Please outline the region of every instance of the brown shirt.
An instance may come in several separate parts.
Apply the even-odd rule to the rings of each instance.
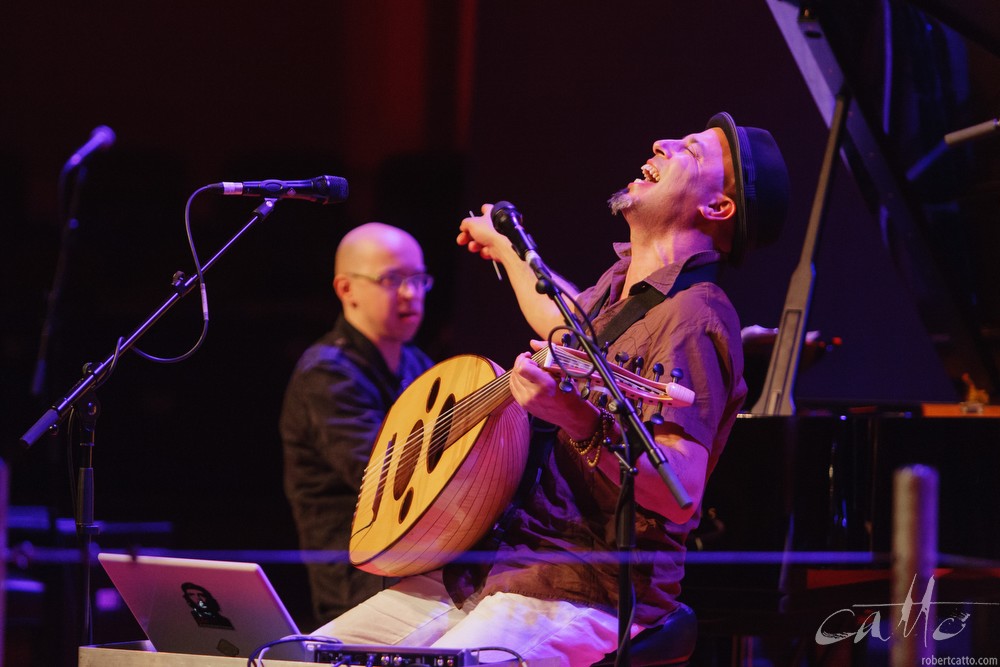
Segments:
[[[616,612],[618,592],[614,510],[619,496],[619,482],[588,466],[561,434],[542,470],[538,485],[512,519],[482,594],[505,591],[537,598],[570,600]],[[650,376],[653,363],[660,362],[668,373],[676,367],[684,373],[681,383],[695,390],[695,404],[686,408],[663,407],[663,418],[683,428],[689,438],[709,450],[708,473],[713,470],[746,394],[739,320],[723,290],[713,283],[701,281],[654,306],[612,344],[607,357],[612,360],[619,351],[645,359],[643,375]],[[700,520],[700,507],[685,525],[676,525],[651,510],[637,506],[636,541],[640,557],[633,564],[633,578],[637,602],[635,622],[651,626],[675,608],[683,572],[685,538]],[[607,295],[593,324],[599,333],[627,299],[619,298],[631,255],[627,244],[617,244],[620,260],[602,276],[596,285],[581,294],[578,301],[589,313]],[[719,260],[718,253],[704,252],[656,271],[633,289],[653,288],[667,295],[682,270]],[[642,416],[647,421],[656,409],[646,404]]]

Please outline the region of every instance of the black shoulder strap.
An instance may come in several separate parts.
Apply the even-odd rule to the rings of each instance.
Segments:
[[[698,283],[705,282],[715,282],[718,274],[719,262],[713,262],[702,265],[683,269],[668,292],[664,294],[645,283],[639,293],[632,296],[602,330],[598,337],[599,346],[612,343],[633,324],[644,317],[649,310],[666,299]],[[595,315],[607,297],[607,293],[598,302],[591,314]]]

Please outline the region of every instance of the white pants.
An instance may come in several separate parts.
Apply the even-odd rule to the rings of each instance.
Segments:
[[[347,644],[392,645],[471,649],[498,647],[511,649],[527,660],[558,658],[562,667],[587,667],[616,648],[618,623],[616,615],[570,602],[541,600],[510,593],[497,593],[458,609],[450,599],[437,572],[406,578],[391,588],[381,592],[318,629],[314,634],[333,637]],[[501,651],[481,651],[478,658],[482,662],[495,662],[513,659],[514,655]],[[642,629],[638,626],[633,626],[632,635]]]

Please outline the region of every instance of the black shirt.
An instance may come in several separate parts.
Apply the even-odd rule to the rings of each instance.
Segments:
[[[284,486],[298,530],[300,547],[304,550],[327,550],[341,552],[334,562],[308,564],[314,611],[322,624],[383,588],[381,578],[354,569],[347,560],[350,528],[364,470],[369,462],[372,446],[386,413],[406,386],[433,364],[416,346],[404,345],[398,374],[393,374],[375,345],[340,316],[333,329],[303,353],[287,387],[279,424],[284,453]]]

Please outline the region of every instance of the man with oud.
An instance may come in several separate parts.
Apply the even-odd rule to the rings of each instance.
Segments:
[[[343,308],[332,330],[306,350],[298,362],[286,391],[280,421],[284,455],[285,492],[291,504],[302,550],[347,552],[351,522],[364,469],[383,418],[403,389],[432,364],[427,356],[411,343],[423,319],[425,293],[432,287],[419,244],[409,233],[375,221],[350,230],[336,248],[333,289]],[[338,562],[307,562],[314,613],[321,624],[383,589],[383,578],[354,569],[343,556]]]
[[[719,457],[746,393],[738,316],[713,277],[722,263],[738,264],[749,250],[775,239],[784,221],[788,195],[787,169],[771,134],[762,129],[738,126],[727,113],[712,116],[705,130],[674,140],[657,140],[638,178],[608,201],[614,214],[621,213],[628,224],[630,243],[615,246],[619,259],[594,286],[578,294],[564,286],[591,320],[599,338],[611,331],[608,359],[630,359],[633,371],[652,376],[654,365],[680,370],[696,398],[690,407],[644,405],[642,417],[674,474],[694,502],[687,509],[680,507],[644,454],[635,461],[636,545],[647,556],[631,568],[636,599],[631,634],[666,624],[689,611],[677,599],[683,574],[686,535],[698,524],[703,488]],[[560,381],[526,354],[517,358],[509,375],[510,394],[532,415],[559,428],[540,468],[538,480],[505,522],[493,564],[484,577],[455,576],[452,566],[408,577],[317,631],[348,643],[471,648],[501,645],[527,659],[557,658],[562,665],[593,665],[616,651],[618,632],[618,570],[615,517],[621,478],[620,461],[604,446],[622,439],[621,425],[602,405],[560,388]],[[565,322],[550,297],[536,293],[536,276],[509,241],[491,225],[492,205],[482,206],[483,215],[463,219],[457,241],[484,258],[504,264],[524,317],[543,340]],[[635,299],[643,299],[642,312],[625,322],[620,314]],[[481,661],[510,659],[500,651],[483,651]],[[694,649],[680,640],[677,658]]]

